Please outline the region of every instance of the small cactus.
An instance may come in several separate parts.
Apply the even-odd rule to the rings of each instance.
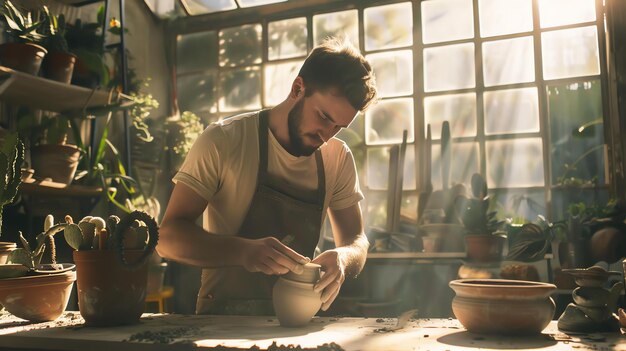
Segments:
[[[105,220],[99,217],[88,216],[82,219],[78,224],[74,224],[71,216],[66,216],[65,233],[65,238],[69,245],[76,250],[117,250],[120,254],[120,258],[123,263],[131,269],[140,265],[145,261],[155,248],[158,238],[158,227],[154,219],[144,212],[138,211],[133,211],[121,220],[118,216],[112,215]],[[123,255],[124,249],[135,250],[143,249],[145,253],[143,257],[137,262],[131,264],[127,263]]]
[[[22,248],[18,248],[11,253],[8,259],[9,262],[23,265],[31,269],[35,269],[40,263],[44,253],[47,241],[50,246],[52,264],[56,264],[56,249],[54,241],[54,235],[62,231],[66,228],[66,223],[61,223],[54,226],[54,219],[52,215],[48,215],[45,220],[44,225],[44,232],[43,232],[36,236],[37,247],[32,251],[30,244],[19,231],[19,236],[22,244]]]
[[[16,133],[8,133],[0,144],[0,229],[2,225],[2,211],[4,206],[10,204],[13,200],[17,193],[19,185],[21,184],[21,166],[24,160],[24,146]]]

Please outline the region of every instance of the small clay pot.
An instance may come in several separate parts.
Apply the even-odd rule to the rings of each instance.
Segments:
[[[64,312],[68,302],[72,288],[73,283],[76,279],[76,273],[72,271],[57,274],[29,276],[5,279],[0,279],[0,302],[6,309],[9,312],[17,317],[31,321],[38,322],[55,320]]]
[[[315,292],[313,288],[315,284],[319,279],[321,266],[311,263],[305,265],[303,274],[297,274],[290,272],[280,277],[275,284],[273,288],[273,306],[281,326],[288,327],[298,327],[306,325],[317,312],[321,306],[321,292]]]
[[[450,286],[456,293],[452,303],[452,309],[455,316],[469,332],[484,334],[519,335],[526,335],[539,334],[551,322],[555,309],[555,304],[549,295],[557,287],[552,284],[537,282],[496,279],[461,279],[450,282]]]

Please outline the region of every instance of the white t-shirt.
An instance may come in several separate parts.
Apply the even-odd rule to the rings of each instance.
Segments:
[[[208,201],[208,205],[204,214],[203,227],[209,232],[226,235],[233,235],[237,233],[246,215],[256,187],[259,160],[258,143],[258,111],[238,115],[210,125],[195,142],[178,173],[173,178],[173,182],[182,182]],[[363,199],[359,186],[353,156],[347,145],[337,138],[333,138],[321,147],[326,180],[326,192],[322,222],[325,218],[327,208],[336,209],[348,208]],[[268,171],[270,175],[299,187],[316,190],[318,182],[315,156],[296,157],[288,153],[279,143],[268,128]]]

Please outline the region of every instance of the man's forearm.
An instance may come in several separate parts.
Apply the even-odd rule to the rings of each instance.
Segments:
[[[166,221],[161,225],[159,242],[156,249],[160,256],[185,264],[203,267],[213,267],[234,266],[241,265],[241,252],[243,239],[235,236],[231,236],[208,233],[197,225],[187,220],[180,219]]]
[[[369,244],[365,234],[359,234],[352,243],[334,248],[338,253],[341,262],[345,269],[344,274],[348,277],[356,277],[362,270],[366,261]]]

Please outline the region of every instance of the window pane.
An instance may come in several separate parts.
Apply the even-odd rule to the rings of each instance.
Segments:
[[[422,24],[423,42],[427,44],[455,40],[473,38],[474,34],[473,9],[472,0],[439,0],[435,1],[424,1],[421,3],[422,15]]]
[[[388,183],[389,160],[390,156],[388,147],[383,148],[379,147],[375,148],[367,148],[367,174],[366,182],[368,189],[386,190]]]
[[[542,142],[541,138],[530,138],[526,139],[486,141],[487,171],[487,180],[490,188],[503,187],[521,187],[544,186],[544,180],[543,159]]]
[[[366,204],[367,211],[365,216],[366,226],[368,228],[372,227],[385,228],[386,224],[387,212],[387,200],[386,193],[376,192],[369,192],[366,198]]]
[[[389,147],[382,148],[378,147],[379,148],[367,148],[367,185],[369,189],[384,190],[388,189],[389,173]],[[403,190],[412,190],[416,189],[415,169],[415,161],[414,144],[408,144],[405,156],[403,180]]]
[[[407,46],[413,44],[412,33],[412,4],[409,2],[368,8],[364,9],[365,46],[365,50],[373,50]]]
[[[426,92],[470,88],[475,87],[474,43],[468,43],[431,48],[424,49],[424,79]]]
[[[604,135],[601,90],[601,85],[598,81],[551,86],[548,87],[548,102],[551,133],[552,165],[553,181],[557,185],[567,178],[566,184],[573,181],[586,182],[596,178],[600,184],[605,184],[604,143]]]
[[[480,26],[481,37],[487,37],[532,31],[533,27],[532,6],[532,0],[479,0]]]
[[[547,212],[546,210],[545,191],[541,190],[511,189],[505,190],[498,190],[493,193],[492,197],[496,203],[499,217],[512,218],[515,223],[523,223],[536,220],[538,215],[546,216]]]
[[[186,8],[190,15],[196,15],[228,10],[236,9],[237,7],[234,0],[180,0]]]
[[[177,77],[178,100],[181,111],[191,111],[195,112],[204,110],[212,112],[216,112],[217,101],[216,100],[216,90],[215,73],[204,73],[202,74],[197,74]]]
[[[346,11],[323,14],[313,16],[313,27],[314,45],[317,45],[321,43],[328,37],[334,36],[337,37],[347,37],[354,46],[358,48],[359,46],[358,31],[358,10],[349,10]]]
[[[479,165],[479,159],[478,144],[469,142],[459,143],[452,143],[451,158],[452,162],[450,174],[450,182],[449,186],[456,184],[465,184],[469,187],[471,176],[480,170]],[[441,148],[440,144],[432,144],[431,167],[431,181],[434,189],[442,189],[443,185],[441,167]]]
[[[414,138],[414,132],[413,128],[414,124],[413,115],[413,98],[401,98],[403,99],[382,100],[367,110],[365,115],[366,143],[368,145],[395,143],[402,143],[403,130],[408,130],[407,142],[413,142]]]
[[[450,121],[451,137],[467,137],[476,135],[476,97],[475,93],[448,95],[428,97],[424,99],[425,121],[426,125],[431,124],[432,139],[440,139],[442,125],[443,121]]]
[[[213,68],[217,65],[217,36],[215,31],[197,33],[180,35],[177,36],[177,54],[176,59],[177,65],[176,69],[178,73],[207,70]]]
[[[297,76],[302,63],[301,61],[273,64],[268,64],[265,66],[264,93],[264,106],[274,106],[283,101],[289,94],[293,81]]]
[[[485,86],[491,86],[516,83],[531,82],[535,80],[535,70],[534,59],[533,38],[529,36],[525,37],[512,39],[493,41],[483,43],[483,62],[484,82]]]
[[[238,66],[257,63],[261,63],[261,34],[262,28],[260,24],[251,24],[242,26],[220,30],[219,35],[220,50],[219,53],[219,62],[220,66]]]
[[[238,2],[242,8],[257,6],[268,4],[277,3],[287,1],[285,0],[238,0]]]
[[[546,32],[542,33],[543,74],[545,79],[553,79],[600,74],[598,40],[596,26],[585,27]]]
[[[490,135],[494,134],[539,132],[540,128],[539,119],[538,96],[538,91],[536,87],[515,89],[487,92],[484,93],[485,134]]]
[[[227,112],[257,109],[261,108],[260,98],[261,84],[260,73],[258,67],[249,67],[230,71],[221,72],[220,77],[220,89],[219,108],[221,112]]]
[[[595,10],[595,0],[539,0],[539,4],[540,24],[541,28],[553,27],[556,26],[586,22],[595,21],[596,17]]]
[[[396,96],[401,95],[408,95],[413,93],[413,73],[412,50],[403,50],[401,51],[388,52],[366,55],[373,69],[376,79],[378,93],[380,97]]]
[[[290,58],[300,56],[305,56],[307,53],[307,21],[305,17],[272,22],[268,23],[268,56],[270,60]]]

